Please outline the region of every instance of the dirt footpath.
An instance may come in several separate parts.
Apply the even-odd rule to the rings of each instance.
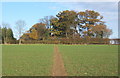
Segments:
[[[67,76],[67,74],[65,70],[64,65],[61,54],[60,53],[57,45],[54,45],[54,54],[53,65],[52,76]]]

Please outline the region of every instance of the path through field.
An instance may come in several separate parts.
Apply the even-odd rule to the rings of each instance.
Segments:
[[[63,61],[60,53],[58,49],[58,46],[56,45],[54,45],[54,61],[53,65],[52,76],[67,76],[67,74],[65,70]]]

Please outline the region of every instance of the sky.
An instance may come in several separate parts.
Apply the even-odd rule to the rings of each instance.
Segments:
[[[3,23],[7,23],[11,25],[10,26],[13,30],[15,36],[16,38],[15,26],[16,21],[20,20],[24,20],[25,21],[27,25],[26,24],[26,29],[24,30],[27,30],[35,24],[39,22],[39,19],[43,18],[45,16],[50,16],[50,15],[54,16],[58,14],[58,12],[65,10],[75,10],[76,12],[88,10],[93,10],[98,12],[104,17],[103,21],[105,21],[108,28],[112,29],[113,33],[110,37],[111,38],[118,38],[118,2],[2,2],[2,21]],[[0,5],[1,7],[1,3]]]

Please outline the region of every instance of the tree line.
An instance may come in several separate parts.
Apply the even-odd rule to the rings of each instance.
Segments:
[[[16,42],[16,39],[14,38],[12,29],[10,28],[3,27],[2,29],[0,26],[0,34],[1,40],[0,38],[1,41],[0,42],[5,44],[10,43],[14,43],[15,40]]]
[[[57,40],[57,43],[62,43],[66,42],[70,43],[74,42],[75,43],[87,43],[91,41],[94,41],[91,43],[106,43],[106,39],[107,41],[109,37],[112,33],[112,30],[108,28],[103,20],[103,16],[99,13],[95,11],[91,10],[87,10],[78,12],[71,10],[60,11],[56,16],[45,16],[45,17],[40,19],[38,23],[33,25],[29,30],[22,34],[23,29],[25,25],[26,25],[24,21],[20,21],[16,22],[16,30],[18,31],[19,43],[30,43],[30,42],[48,43],[51,41],[53,42],[51,43],[56,43]],[[3,31],[4,27],[3,29],[2,27],[2,33]]]

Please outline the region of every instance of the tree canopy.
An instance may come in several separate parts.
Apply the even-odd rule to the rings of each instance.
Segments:
[[[56,16],[46,16],[43,18],[39,19],[39,22],[33,25],[27,32],[23,33],[24,29],[24,28],[26,25],[25,21],[21,20],[17,21],[16,24],[16,28],[18,35],[19,39],[19,43],[21,43],[21,39],[24,40],[47,40],[56,38],[57,39],[73,39],[71,40],[75,41],[75,39],[83,39],[83,41],[92,38],[96,39],[95,38],[102,40],[100,39],[110,38],[108,37],[112,34],[112,30],[108,28],[105,22],[104,20],[103,22],[103,17],[100,13],[93,10],[87,10],[78,12],[73,10],[65,10],[57,13]],[[4,24],[4,27],[2,29],[2,38],[5,43],[7,41],[5,40],[14,39],[12,29],[9,28],[8,24]]]

